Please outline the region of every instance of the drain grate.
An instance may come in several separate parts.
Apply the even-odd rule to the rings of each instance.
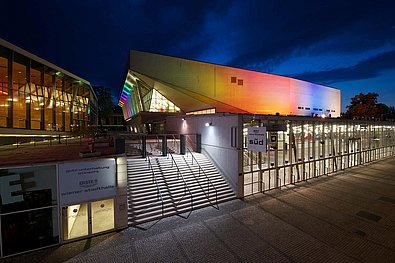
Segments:
[[[395,199],[394,198],[386,197],[380,197],[379,200],[395,204]]]
[[[382,218],[382,217],[371,213],[366,211],[360,210],[362,211],[359,211],[356,215],[366,219],[371,220],[377,222]]]

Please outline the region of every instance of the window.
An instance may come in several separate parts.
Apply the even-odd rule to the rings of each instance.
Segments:
[[[318,108],[313,108],[314,111],[318,111]]]
[[[238,85],[241,85],[242,87],[243,83],[243,79],[238,79],[238,83],[237,81]]]
[[[235,77],[231,77],[231,83],[236,83],[237,78]]]
[[[310,107],[306,107],[305,110],[310,110]]]

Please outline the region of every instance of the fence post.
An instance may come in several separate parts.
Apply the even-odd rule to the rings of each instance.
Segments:
[[[167,137],[168,136],[164,135],[162,137],[162,156],[167,156],[167,149],[168,151],[167,146]]]
[[[116,138],[115,141],[115,153],[117,154],[121,154],[125,153],[125,139],[121,138]]]
[[[180,153],[181,155],[185,155],[186,153],[186,135],[182,134],[180,134]]]
[[[146,150],[146,136],[144,135],[142,135],[142,148],[141,146],[142,152],[142,157],[145,158],[146,158],[147,153]]]
[[[196,151],[197,153],[201,153],[202,147],[201,138],[201,134],[196,134]]]

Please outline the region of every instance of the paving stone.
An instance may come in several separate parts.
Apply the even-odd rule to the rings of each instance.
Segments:
[[[2,259],[1,263],[67,262],[71,263],[110,262],[243,262],[395,262],[395,205],[379,197],[395,198],[395,158],[389,158],[384,160],[348,170],[331,176],[316,178],[291,186],[250,197],[221,204],[219,210],[209,207],[193,212],[188,219],[177,217],[166,218],[149,225],[144,225],[145,229],[129,228],[119,232],[99,236],[13,257]],[[356,215],[361,210],[383,217],[376,222]]]

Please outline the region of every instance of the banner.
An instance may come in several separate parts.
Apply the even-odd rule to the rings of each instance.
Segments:
[[[78,204],[86,201],[114,196],[116,195],[116,176],[115,159],[99,159],[101,160],[76,162],[59,164],[59,189],[60,203],[61,205]]]

